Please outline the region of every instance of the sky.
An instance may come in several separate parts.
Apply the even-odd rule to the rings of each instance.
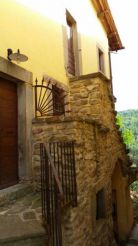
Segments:
[[[128,109],[138,109],[138,74],[137,76],[138,68],[138,12],[138,0],[108,0],[110,7],[112,13],[122,42],[125,49],[121,50],[116,53],[112,54],[112,63],[113,83],[113,87],[114,95],[117,99],[116,106],[116,111],[120,111]]]

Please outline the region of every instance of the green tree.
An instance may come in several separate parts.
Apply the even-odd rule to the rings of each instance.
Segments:
[[[134,136],[134,138],[128,145],[128,146],[130,150],[129,156],[133,159],[133,165],[137,166],[138,168],[138,111],[136,108],[135,110],[131,109],[132,110],[127,110],[118,112],[118,114],[117,118],[121,116],[123,120],[123,125],[124,125],[123,127],[121,122],[121,125],[119,120],[117,120],[117,124],[120,125],[121,129],[122,130],[126,128],[131,130]],[[123,138],[123,135],[122,136]]]
[[[134,139],[134,135],[130,129],[124,129],[122,132],[123,139],[125,144],[129,146],[132,142]]]
[[[122,116],[118,115],[116,118],[116,124],[119,125],[120,128],[122,132],[122,135],[124,143],[128,146],[131,144],[134,139],[134,135],[132,131],[128,128],[126,128],[123,122],[123,120]]]
[[[123,128],[124,127],[123,120],[122,116],[118,115],[116,117],[116,124],[121,128]]]

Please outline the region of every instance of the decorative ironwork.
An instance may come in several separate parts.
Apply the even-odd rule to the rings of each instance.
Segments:
[[[35,116],[36,118],[41,117],[51,116],[56,115],[60,115],[65,114],[65,107],[68,103],[69,102],[65,102],[65,97],[66,99],[67,94],[64,90],[58,87],[57,84],[52,84],[50,81],[50,79],[47,83],[43,78],[41,84],[39,84],[37,79],[36,78],[36,83],[34,87],[35,95]]]
[[[74,146],[74,142],[73,141],[69,142],[55,142],[46,144],[42,143],[40,144],[41,162],[41,180],[42,202],[42,214],[43,222],[49,234],[50,245],[55,246],[62,246],[62,238],[61,215],[61,211],[63,207],[71,205],[73,206],[77,206],[77,200],[76,177],[75,165]]]

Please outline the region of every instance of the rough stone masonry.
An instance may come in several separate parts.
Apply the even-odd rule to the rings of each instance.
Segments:
[[[111,179],[114,168],[119,157],[123,161],[121,162],[128,163],[128,159],[126,152],[125,145],[123,145],[115,121],[114,100],[112,94],[109,81],[99,74],[98,74],[87,77],[83,76],[80,78],[70,80],[70,107],[71,113],[65,116],[53,117],[45,119],[36,119],[33,121],[32,134],[33,151],[32,160],[33,180],[36,188],[38,188],[40,183],[40,166],[39,143],[45,141],[47,142],[56,141],[75,140],[75,155],[77,182],[77,186],[78,206],[75,208],[70,207],[63,211],[62,217],[63,243],[64,246],[111,246],[115,245],[113,230],[112,205],[112,196]],[[99,190],[104,190],[105,206],[105,217],[100,219],[96,219],[96,195]]]

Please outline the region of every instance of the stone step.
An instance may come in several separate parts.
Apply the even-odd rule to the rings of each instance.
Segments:
[[[8,204],[22,197],[31,192],[32,192],[33,189],[31,185],[25,184],[21,183],[23,184],[18,184],[7,188],[5,189],[0,190],[0,207],[6,205],[4,204]]]
[[[28,221],[29,220],[23,221],[19,216],[15,215],[2,215],[4,216],[0,216],[0,246],[46,246],[47,244],[47,240],[46,233],[40,222],[32,220]]]
[[[26,185],[19,185],[0,191],[1,202],[0,209],[0,246],[48,246],[47,239],[47,235],[45,230],[42,225],[41,204],[41,193],[34,191]],[[3,202],[2,197],[4,200]]]
[[[34,238],[36,237],[32,238],[20,240],[13,241],[4,243],[0,243],[1,246],[48,246],[47,240],[46,239],[42,237],[40,237]]]

